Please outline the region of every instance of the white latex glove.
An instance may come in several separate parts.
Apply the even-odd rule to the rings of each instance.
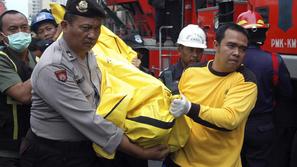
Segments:
[[[187,114],[189,111],[191,107],[191,102],[188,101],[184,95],[181,95],[181,98],[176,99],[172,100],[171,104],[169,109],[171,114],[175,117],[179,117],[184,114]]]

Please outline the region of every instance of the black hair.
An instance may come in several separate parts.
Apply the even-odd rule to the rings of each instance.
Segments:
[[[2,27],[3,29],[3,17],[8,14],[19,14],[23,15],[27,20],[27,17],[22,13],[16,10],[8,10],[4,12],[0,15],[0,31],[3,31]]]
[[[228,29],[233,30],[239,32],[243,34],[248,38],[246,39],[249,39],[249,35],[246,29],[245,29],[241,26],[234,23],[226,23],[221,25],[220,25],[216,32],[216,41],[220,44],[221,42],[224,38],[225,37],[225,33]]]

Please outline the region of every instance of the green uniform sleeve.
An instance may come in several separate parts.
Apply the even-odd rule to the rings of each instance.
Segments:
[[[2,93],[4,92],[10,87],[18,83],[22,82],[22,81],[17,72],[14,66],[10,60],[6,57],[4,55],[0,55],[0,77],[1,81],[0,84],[0,90]]]

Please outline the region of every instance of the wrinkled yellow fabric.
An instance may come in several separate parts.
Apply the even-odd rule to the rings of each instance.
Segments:
[[[115,51],[123,58],[124,58],[130,62],[132,61],[132,59],[137,57],[137,53],[130,47],[120,38],[115,34],[103,25],[102,24],[100,32],[101,31],[97,44],[98,44],[97,47],[99,47],[106,53],[105,49],[111,49]],[[63,19],[65,11],[65,9],[60,5],[56,3],[50,3],[51,10],[57,24],[60,24]]]
[[[115,34],[107,28],[105,26],[101,26],[101,31],[98,42],[99,42],[99,44],[102,49],[105,48],[109,48],[115,51],[130,62],[132,61],[132,59],[137,57],[137,53],[130,47],[120,38]]]
[[[65,10],[60,4],[56,3],[51,3],[49,4],[51,9],[52,14],[54,17],[57,24],[60,24],[63,19],[65,12]]]
[[[111,121],[124,130],[125,134],[129,137],[129,139],[141,146],[146,147],[150,147],[159,144],[166,144],[171,128],[167,129],[157,128],[157,127],[146,124],[139,123],[129,119],[141,116],[145,117],[154,118],[159,121],[170,123],[174,121],[174,118],[169,114],[168,110],[170,102],[170,98],[171,94],[163,84],[152,76],[141,72],[136,68],[134,66],[111,57],[97,56],[98,65],[102,72],[101,91],[100,93],[102,98],[96,112],[106,119]],[[101,155],[103,150],[98,146],[94,146],[95,151]]]
[[[97,109],[97,114],[112,122],[124,130],[125,134],[129,137],[130,140],[145,148],[161,144],[167,144],[173,152],[184,146],[188,138],[190,131],[190,127],[185,116],[175,120],[169,112],[170,99],[172,95],[167,87],[159,80],[152,76],[142,72],[137,68],[133,66],[130,62],[137,53],[129,47],[116,35],[104,26],[101,26],[101,34],[96,44],[92,49],[96,55],[98,65],[102,73],[101,88],[101,96],[100,103]],[[64,9],[58,4],[51,3],[51,8],[56,21],[60,23],[64,14]],[[100,146],[94,144],[93,147],[98,155],[109,159],[113,158],[114,154],[110,155],[105,152]],[[143,118],[147,121],[141,123],[134,118]],[[151,124],[158,123],[158,127]],[[165,127],[167,128],[160,128],[160,125]],[[170,127],[174,124],[173,128]]]

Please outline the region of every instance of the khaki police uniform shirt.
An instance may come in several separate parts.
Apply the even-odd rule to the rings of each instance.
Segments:
[[[75,53],[69,49],[64,39],[62,38],[55,42],[45,51],[33,72],[32,77],[32,104],[30,121],[32,130],[36,135],[45,138],[54,140],[73,141],[90,140],[100,146],[106,151],[112,153],[117,147],[122,140],[123,131],[112,123],[95,114],[97,106],[99,101],[100,83],[101,74],[96,62],[95,55],[90,51],[85,60],[79,60]]]

